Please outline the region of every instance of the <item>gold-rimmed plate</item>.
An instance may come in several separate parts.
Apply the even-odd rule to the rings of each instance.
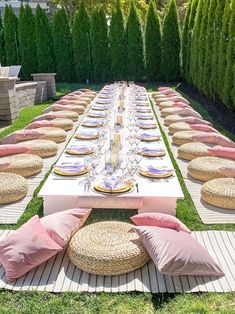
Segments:
[[[158,126],[153,124],[151,125],[140,125],[139,128],[142,129],[156,129],[157,127]]]
[[[173,172],[171,171],[160,174],[159,172],[159,174],[155,174],[151,173],[146,170],[142,169],[141,168],[138,172],[141,176],[153,179],[157,179],[166,178],[173,176]]]
[[[143,137],[139,136],[138,138],[142,141],[148,142],[159,141],[160,140],[160,136],[145,137]]]
[[[96,183],[94,183],[93,187],[94,191],[95,191],[107,194],[120,194],[128,192],[132,190],[133,186],[133,185],[129,180],[125,180],[123,181],[124,185],[122,188],[114,189],[109,189],[105,188],[102,184],[102,180],[101,180]]]
[[[87,116],[95,118],[103,118],[106,116],[104,115],[97,115],[93,113],[88,113]]]
[[[68,148],[64,151],[68,154],[73,155],[89,155],[94,153],[94,150],[92,149],[88,149],[85,151],[79,151],[75,149],[71,148]]]
[[[78,134],[76,134],[75,137],[76,139],[85,140],[94,140],[99,138],[99,134],[95,135],[89,136]]]
[[[83,122],[82,125],[82,126],[94,128],[101,127],[102,125],[102,123],[97,123],[95,124]]]
[[[89,171],[88,170],[87,168],[83,168],[81,171],[75,172],[65,171],[56,167],[54,167],[53,172],[58,175],[63,176],[80,176],[85,174]]]
[[[165,151],[157,152],[151,152],[139,151],[139,154],[143,156],[150,157],[162,157],[166,155],[166,152]]]
[[[136,117],[140,120],[153,120],[154,118],[154,116],[147,116],[149,117],[142,116],[138,116]]]

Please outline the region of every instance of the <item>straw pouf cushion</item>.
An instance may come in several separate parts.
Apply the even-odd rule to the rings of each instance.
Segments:
[[[205,156],[209,156],[212,155],[208,152],[208,148],[209,148],[212,146],[207,144],[199,142],[194,142],[192,143],[188,143],[181,145],[178,149],[178,157],[185,160],[192,160],[196,158]]]
[[[189,124],[185,122],[177,122],[169,125],[169,129],[168,129],[170,134],[173,134],[180,131],[190,131],[191,129],[190,124]]]
[[[0,172],[0,205],[6,204],[10,203],[15,202],[21,199],[27,194],[28,188],[28,184],[26,179],[19,175],[12,173],[6,173]]]
[[[211,180],[203,184],[201,191],[201,196],[202,200],[203,200],[211,205],[222,208],[227,209],[234,209],[235,211],[235,179],[233,178],[221,178],[217,179]]]
[[[181,131],[174,133],[174,135],[172,137],[172,143],[176,145],[182,145],[188,143],[193,142],[192,137],[203,133],[205,132],[197,131]]]
[[[134,229],[134,226],[128,223],[113,221],[106,221],[104,222],[100,222],[89,225],[79,230],[72,238],[68,246],[68,255],[72,263],[84,271],[98,275],[117,275],[130,272],[144,265],[148,261],[149,256],[142,244],[139,237]]]
[[[58,111],[54,112],[52,111],[48,113],[54,115],[54,117],[58,117],[58,118],[62,116],[68,119],[71,119],[73,121],[77,121],[79,117],[78,113],[77,113],[73,111],[66,110],[66,106],[65,105],[65,110]]]
[[[216,157],[200,157],[191,161],[188,165],[188,174],[197,180],[206,181],[212,180],[217,178],[221,178],[226,177],[220,171],[221,166],[222,167],[235,167],[235,161],[224,158]]]
[[[31,153],[37,156],[44,157],[50,157],[56,155],[58,150],[58,146],[55,142],[48,140],[29,140],[31,141],[26,141],[24,142],[24,146],[30,149],[30,153]],[[18,145],[22,145],[20,142],[19,144],[15,144]]]
[[[27,177],[40,173],[43,167],[43,160],[39,157],[32,154],[18,154],[16,155],[0,158],[0,164],[1,162],[5,163],[9,163],[9,164],[5,170],[4,168],[4,172],[9,172],[14,173],[20,175],[24,177]]]
[[[53,122],[55,128],[56,127],[62,129],[66,131],[71,130],[73,127],[73,121],[69,119],[65,118],[57,118],[50,121]]]
[[[179,122],[182,118],[184,116],[178,115],[170,115],[164,118],[164,123],[167,127],[168,126],[173,123]],[[184,117],[185,119],[185,116]]]
[[[50,140],[55,142],[58,143],[64,142],[66,139],[67,135],[65,131],[59,128],[53,127],[41,127],[43,128],[38,128],[37,131],[38,133],[43,134],[42,139]]]
[[[159,109],[162,110],[168,108],[172,108],[175,103],[176,102],[170,101],[164,101],[166,102],[161,102],[159,105]]]

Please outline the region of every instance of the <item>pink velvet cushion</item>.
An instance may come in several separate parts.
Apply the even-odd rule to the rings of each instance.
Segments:
[[[223,276],[224,274],[220,268],[205,249],[189,234],[184,232],[178,232],[172,229],[155,227],[149,227],[143,226],[135,228],[140,237],[142,242],[160,273],[171,275],[183,275],[206,276]]]
[[[23,141],[38,139],[43,135],[39,133],[35,130],[20,130],[13,133],[12,133],[4,138],[1,142],[3,144],[14,144]]]
[[[226,137],[218,133],[212,132],[204,132],[204,134],[196,135],[192,137],[192,140],[196,142],[200,142],[217,144],[218,145],[227,147],[231,147],[235,148],[235,144],[233,141]]]
[[[10,144],[6,145],[0,145],[0,157],[6,156],[9,155],[25,153],[29,152],[29,149],[23,146],[13,145]]]
[[[155,226],[165,228],[169,228],[174,229],[178,231],[183,231],[188,233],[192,232],[179,220],[175,217],[171,215],[160,213],[143,213],[130,217],[130,219],[138,226]]]
[[[54,125],[54,123],[47,120],[42,120],[40,121],[32,122],[32,123],[28,125],[25,129],[34,129],[44,127],[53,127]]]
[[[41,222],[45,229],[49,235],[56,243],[62,247],[66,246],[72,235],[76,231],[83,226],[91,210],[92,209],[85,209],[75,208],[77,209],[72,209],[60,212],[55,213],[41,218]]]
[[[184,122],[192,124],[200,124],[211,125],[211,123],[205,120],[198,118],[190,116],[188,117],[184,117],[180,119],[180,122]]]
[[[207,132],[214,132],[219,133],[216,129],[208,125],[202,124],[193,124],[190,126],[192,130]]]
[[[64,113],[56,112],[52,112],[52,111],[50,112],[37,117],[33,120],[34,122],[43,120],[47,119],[45,120],[51,120],[57,118],[67,118],[67,115]]]
[[[176,102],[174,105],[174,107],[179,108],[192,108],[190,106],[184,103],[180,102]]]
[[[234,160],[235,160],[235,148],[229,147],[218,146],[220,145],[216,146],[213,147],[209,148],[208,147],[208,151],[212,154],[211,155],[218,157],[222,157],[227,158]]]
[[[180,110],[179,113],[176,113],[180,115],[181,114],[182,114],[195,117],[198,118],[200,118],[201,120],[202,117],[199,113],[194,110],[190,108],[184,107],[186,108],[181,108],[181,112]]]
[[[11,282],[18,278],[22,276],[35,267],[46,261],[57,253],[63,249],[60,246],[52,240],[45,230],[40,221],[40,220],[37,214],[17,230],[15,231],[0,242],[0,262],[4,267],[6,275],[7,281]]]
[[[225,176],[229,178],[235,178],[235,167],[222,167],[219,169],[221,173]]]
[[[173,96],[172,98],[171,96],[169,100],[177,102],[182,102],[186,104],[189,104],[189,101],[184,98],[180,96]]]

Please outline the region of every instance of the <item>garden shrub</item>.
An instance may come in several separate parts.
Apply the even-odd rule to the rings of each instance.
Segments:
[[[6,5],[5,9],[4,18],[4,34],[5,48],[5,52],[6,60],[5,58],[6,65],[10,66],[11,65],[15,65],[20,64],[19,50],[18,41],[18,20],[14,13],[12,8],[11,5]]]
[[[5,47],[4,38],[4,31],[1,15],[1,11],[0,14],[0,62],[2,66],[5,65],[5,50],[4,45]]]

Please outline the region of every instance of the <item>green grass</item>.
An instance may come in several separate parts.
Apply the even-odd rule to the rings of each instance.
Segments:
[[[49,313],[88,314],[98,313],[103,314],[109,313],[124,314],[138,313],[142,314],[162,313],[166,314],[170,313],[179,314],[231,314],[235,313],[235,293],[220,294],[216,293],[186,294],[173,294],[125,293],[109,294],[63,293],[59,294],[47,293],[25,292],[15,292],[0,290],[0,314],[34,313],[39,314]],[[177,201],[177,217],[183,221],[187,226],[193,230],[235,230],[235,225],[205,225],[201,222],[194,205],[185,185],[179,169],[170,150],[165,134],[163,132],[163,136],[174,165],[176,172],[184,193],[186,199]],[[50,103],[48,103],[23,109],[20,114],[20,118],[9,128],[0,134],[0,138],[13,131],[25,127],[35,116],[40,115],[42,111]],[[13,229],[17,228],[35,214],[43,215],[43,205],[42,201],[37,195],[45,179],[36,190],[33,197],[26,210],[16,225],[0,225],[0,229]],[[92,211],[87,223],[91,223],[96,221],[113,219],[125,221],[129,221],[129,217],[137,212],[136,211],[124,210],[107,210],[97,209]],[[75,84],[58,84],[59,90],[57,94],[60,96],[66,93],[85,86]],[[206,118],[211,121],[206,112],[203,112],[203,107],[192,99],[193,106],[198,106],[197,109]],[[92,86],[97,90],[101,86]]]

